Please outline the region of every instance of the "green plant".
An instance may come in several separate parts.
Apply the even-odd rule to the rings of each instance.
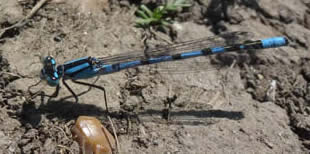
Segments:
[[[141,5],[139,9],[136,13],[139,18],[136,20],[137,26],[144,27],[149,27],[153,25],[163,26],[167,26],[173,22],[173,20],[170,15],[173,13],[175,13],[180,9],[191,6],[192,5],[188,3],[188,0],[173,0],[169,1],[165,4],[157,7],[152,11],[146,6],[145,5]]]

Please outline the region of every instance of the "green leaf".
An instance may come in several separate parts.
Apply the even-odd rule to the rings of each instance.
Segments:
[[[144,5],[142,5],[140,6],[143,11],[147,13],[149,17],[152,17],[153,16],[153,12]]]
[[[171,24],[170,22],[163,20],[161,22],[162,25],[167,26]]]
[[[148,19],[142,19],[140,18],[136,20],[136,23],[144,25],[148,25],[152,22],[154,21],[150,18]]]
[[[171,1],[173,2],[169,3],[166,5],[167,9],[167,10],[172,11],[177,11],[178,8],[186,7],[190,7],[191,5],[188,0],[174,0],[176,1]]]
[[[164,13],[163,12],[161,9],[157,8],[154,10],[153,18],[158,19],[156,20],[161,20],[159,19],[163,18]]]
[[[175,0],[174,3],[174,5],[177,5],[175,6],[185,4],[187,3],[184,3],[188,0]]]
[[[139,17],[140,15],[140,17],[145,19],[150,18],[145,14],[146,13],[140,10],[137,10],[136,12]]]
[[[191,5],[189,0],[167,0],[169,1],[165,4],[157,7],[153,10],[151,10],[145,5],[141,5],[139,9],[139,10],[136,11],[136,15],[141,17],[136,20],[136,24],[142,26],[142,27],[153,26],[151,25],[158,27],[165,27],[173,23],[173,18],[172,20],[170,16],[169,18],[169,12],[173,12],[178,10],[180,8],[186,7],[190,7]]]

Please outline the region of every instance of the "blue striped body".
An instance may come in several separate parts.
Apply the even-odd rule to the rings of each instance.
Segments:
[[[137,66],[153,64],[157,63],[170,61],[179,60],[201,56],[205,56],[215,54],[226,52],[240,51],[244,50],[253,49],[262,49],[279,47],[288,45],[288,40],[283,37],[275,37],[273,38],[268,38],[263,40],[251,41],[246,42],[241,44],[235,44],[231,45],[214,47],[210,48],[208,46],[202,47],[198,50],[174,54],[149,57],[139,58],[128,61],[128,60],[121,61],[117,61],[113,63],[107,63],[103,60],[98,59],[91,57],[85,57],[70,61],[58,66],[54,73],[55,75],[64,77],[64,79],[75,79],[73,80],[91,78],[98,75],[102,75],[120,71],[124,69],[132,68]],[[112,58],[117,59],[118,57],[114,57]]]
[[[260,49],[273,48],[287,45],[288,43],[287,39],[283,37],[273,37],[275,38],[263,39],[265,40],[256,41],[255,44],[231,46],[223,47],[216,47],[208,49],[208,48],[203,49],[198,51],[193,51],[182,53],[178,56],[174,55],[168,56],[163,56],[154,58],[150,58],[146,60],[146,62],[141,61],[143,60],[138,60],[127,62],[121,63],[120,62],[119,67],[112,67],[114,66],[119,64],[102,65],[103,73],[104,74],[115,72],[124,69],[126,69],[134,67],[141,65],[149,64],[153,64],[161,62],[191,58],[195,57],[208,55],[220,53],[225,52],[238,51],[248,49]],[[177,57],[179,58],[174,58]]]

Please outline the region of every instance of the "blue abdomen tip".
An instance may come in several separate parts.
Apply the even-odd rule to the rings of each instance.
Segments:
[[[262,47],[265,48],[272,48],[284,46],[288,45],[288,40],[284,37],[272,37],[274,38],[270,38],[262,40]]]

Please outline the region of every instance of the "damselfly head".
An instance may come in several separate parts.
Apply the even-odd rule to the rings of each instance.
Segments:
[[[42,68],[40,76],[42,80],[48,81],[47,82],[47,84],[51,86],[57,86],[59,83],[60,78],[58,74],[56,63],[55,59],[53,57],[49,56],[47,56],[43,61],[43,68]]]

